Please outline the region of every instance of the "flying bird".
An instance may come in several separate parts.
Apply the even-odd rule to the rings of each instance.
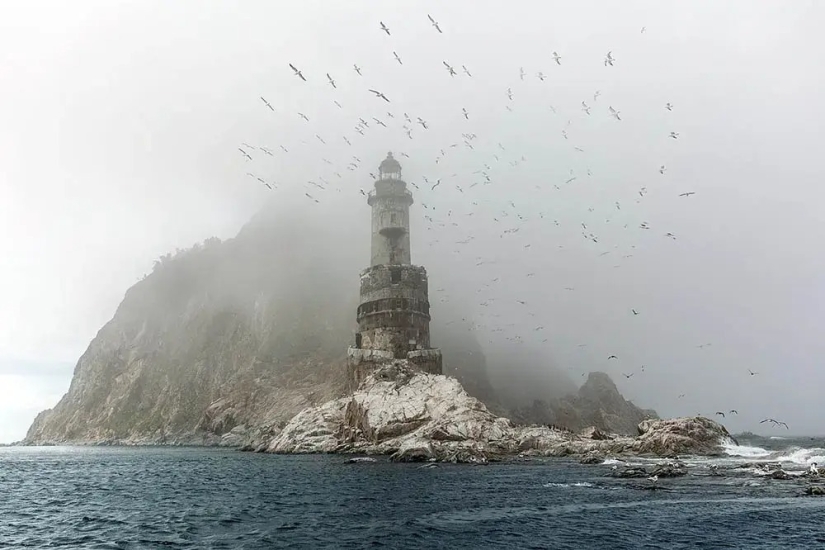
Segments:
[[[554,51],[552,53],[554,61],[559,65],[562,63],[560,63],[561,57],[558,53]]]
[[[274,111],[274,109],[270,103],[263,97],[261,96],[260,98],[264,103],[270,110]]]
[[[731,409],[729,412],[729,414],[737,414],[738,416],[738,411],[735,409]]]
[[[632,309],[631,310],[634,315],[638,315],[639,313],[636,311],[638,310]]]
[[[636,373],[625,374],[627,373],[621,373],[628,379],[629,379]]]
[[[612,51],[609,51],[606,55],[604,62],[605,67],[606,66],[608,65],[613,66],[613,64],[615,60],[612,56]]]
[[[583,101],[581,102],[582,108],[582,110],[586,112],[589,116],[590,114],[590,107],[586,105],[587,104]]]
[[[749,369],[747,369],[750,376],[753,376],[758,374],[760,374]]]
[[[312,200],[317,203],[319,203],[319,201],[310,195],[311,194],[305,193],[305,197],[306,196]]]
[[[342,105],[336,100],[334,100],[334,104],[339,108],[342,108]]]
[[[673,106],[670,102],[666,103],[665,107],[668,111],[672,111]]]
[[[360,76],[362,75],[361,70],[357,65],[358,64],[354,64],[353,67],[356,73]]]
[[[418,117],[418,121],[417,122],[422,125],[423,128],[426,129],[428,128],[426,121],[425,121],[420,117]]]
[[[613,359],[618,359],[618,357],[614,355],[610,355],[608,358],[608,360]]]
[[[464,115],[465,119],[467,119],[469,118],[468,113],[466,109],[467,108],[462,108],[462,114]]]
[[[617,120],[621,120],[620,115],[620,111],[616,110],[611,106],[609,106],[609,110],[611,114],[611,116],[615,117]]]
[[[385,100],[386,102],[390,102],[390,101],[383,93],[376,90],[370,89],[369,91],[373,93],[378,97]]]
[[[537,78],[538,78],[542,81],[544,81],[546,77],[543,72],[538,72],[537,74]]]
[[[399,64],[403,65],[402,61],[398,54],[394,51],[393,50],[393,54],[395,58],[398,62]]]
[[[326,73],[326,75],[328,79],[329,82],[333,88],[337,88],[337,87],[334,80],[330,75],[329,73]]]
[[[303,75],[301,71],[297,69],[294,65],[290,63],[289,66],[294,72],[294,75],[299,77],[304,81],[306,81],[306,79]]]
[[[641,29],[640,33],[644,33],[646,29],[646,28],[644,25]]]
[[[391,34],[389,30],[386,26],[381,20],[380,23],[380,29],[384,31],[388,35],[390,35]]]
[[[721,416],[723,418],[727,417],[726,416],[724,412],[718,411],[714,414]]]
[[[466,67],[467,66],[462,65],[462,67],[464,74],[468,75],[466,76],[472,77],[472,75]]]
[[[240,148],[238,148],[238,149],[247,160],[252,160],[252,158],[247,152]]]
[[[664,175],[665,171],[666,171],[666,167],[665,165],[661,165],[659,170],[660,174]]]
[[[350,146],[352,145],[348,138],[345,135],[343,138],[346,143]]]
[[[684,192],[686,193],[682,193],[678,196],[683,197],[687,197],[695,194],[695,192]]]
[[[298,112],[298,115],[306,121],[308,122],[309,121],[308,117],[304,114],[300,112]]]
[[[451,76],[451,77],[456,75],[457,74],[453,68],[453,67],[449,65],[446,61],[443,61],[443,64],[446,68]]]
[[[436,183],[431,187],[431,191],[435,189],[435,188],[441,184],[441,179],[438,179]]]
[[[671,131],[669,135],[670,138],[674,139],[678,139],[679,134],[680,133]]]
[[[442,31],[440,28],[439,24],[433,19],[431,15],[428,14],[428,18],[430,21],[433,27],[440,33],[442,33]]]
[[[525,74],[523,67],[520,67],[520,74],[519,72],[520,80],[522,80],[523,82]]]

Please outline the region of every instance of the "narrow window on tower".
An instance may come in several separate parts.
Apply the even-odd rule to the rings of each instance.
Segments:
[[[401,282],[401,270],[396,268],[397,269],[392,269],[390,270],[391,276],[391,282],[392,284],[396,284]]]
[[[396,213],[391,213],[390,219],[391,218],[390,223],[391,221],[391,226],[396,227],[397,221],[397,217]]]

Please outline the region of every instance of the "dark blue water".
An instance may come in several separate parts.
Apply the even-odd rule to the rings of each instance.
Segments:
[[[452,548],[586,548],[590,549],[687,548],[825,548],[825,497],[798,497],[805,483],[762,480],[738,473],[711,478],[695,468],[695,475],[659,482],[661,489],[651,490],[647,480],[623,480],[604,477],[610,466],[584,466],[560,459],[481,466],[441,465],[435,468],[393,463],[347,464],[341,456],[270,456],[215,450],[169,448],[0,448],[0,548]]]

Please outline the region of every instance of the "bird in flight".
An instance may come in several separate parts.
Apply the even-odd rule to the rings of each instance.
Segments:
[[[682,393],[683,394],[679,394],[677,398],[682,398],[686,396],[686,394]]]
[[[441,179],[438,179],[436,183],[431,187],[431,191],[435,189],[435,188],[441,184]]]
[[[678,196],[683,197],[687,197],[695,194],[695,192],[684,192],[686,193],[682,193]]]
[[[274,109],[270,103],[263,97],[261,96],[260,98],[264,103],[270,110],[274,111]]]
[[[399,64],[403,65],[402,61],[398,54],[394,51],[393,50],[393,54],[395,58],[398,62]]]
[[[390,35],[391,34],[389,30],[386,26],[381,20],[380,23],[380,29],[384,31],[388,35]]]
[[[636,311],[638,310],[632,309],[631,310],[634,315],[638,315],[639,313]]]
[[[609,110],[611,114],[611,116],[615,117],[617,120],[621,121],[620,115],[620,111],[615,110],[612,106],[609,106]]]
[[[523,67],[520,67],[520,74],[519,72],[520,80],[522,80],[523,82],[525,74]]]
[[[641,29],[640,33],[644,33],[646,29],[646,28],[644,25]]]
[[[305,193],[305,197],[306,196],[312,200],[317,203],[319,203],[319,201],[310,195],[311,194]]]
[[[621,373],[628,379],[629,379],[636,373],[625,374],[627,373]]]
[[[664,175],[665,171],[666,171],[666,167],[665,165],[661,165],[659,170],[660,174]]]
[[[378,97],[385,100],[385,101],[390,102],[390,101],[383,93],[376,90],[370,89],[369,91],[373,93]]]
[[[544,81],[546,77],[545,76],[543,72],[539,72],[538,71],[537,76],[541,81]]]
[[[507,95],[509,100],[512,100],[513,98],[513,96],[511,88],[508,88],[507,91]]]
[[[329,74],[330,73],[326,73],[326,77],[327,76],[329,82],[333,88],[337,88],[337,87],[334,80]]]
[[[346,143],[350,146],[352,145],[348,138],[345,135],[343,138]]]
[[[727,417],[726,416],[724,412],[718,411],[714,414],[719,415],[723,418]]]
[[[431,15],[428,14],[428,18],[430,21],[433,27],[440,33],[442,33],[442,31],[437,21],[434,20]]]
[[[252,160],[252,158],[247,152],[240,148],[238,148],[238,149],[247,160]]]
[[[760,374],[749,369],[747,369],[750,376],[753,376],[758,374]]]
[[[466,67],[467,66],[462,65],[462,67],[464,74],[468,75],[466,76],[472,77],[472,75]]]
[[[672,111],[673,106],[670,102],[666,103],[665,107],[668,111]]]
[[[787,429],[789,429],[788,425],[784,422],[775,420],[775,419],[768,418],[761,421],[760,420],[760,424],[767,422],[769,422],[775,425],[776,426],[783,426]]]
[[[425,121],[420,117],[418,117],[418,121],[417,122],[422,125],[423,128],[426,129],[428,128],[426,121]]]
[[[598,90],[594,93],[593,100],[596,101],[597,99],[601,94],[600,90]]]
[[[613,359],[618,359],[618,357],[614,355],[610,355],[608,358],[608,360]]]
[[[356,73],[360,76],[362,75],[361,70],[357,65],[358,64],[354,64],[353,67]]]
[[[554,61],[559,65],[562,63],[560,63],[561,57],[558,53],[554,51],[552,53]]]
[[[589,116],[590,114],[590,107],[586,105],[586,104],[583,100],[581,103],[582,106],[582,110],[588,114]]]
[[[300,112],[297,114],[306,121],[308,122],[309,121],[308,117],[304,114]]]
[[[605,67],[606,66],[608,65],[613,66],[615,60],[612,56],[612,51],[609,51],[606,55],[604,62]]]
[[[674,139],[678,139],[679,134],[680,133],[671,131],[669,135],[670,138]]]
[[[294,72],[294,75],[299,77],[304,81],[306,81],[306,79],[303,75],[301,71],[297,69],[294,65],[290,63],[289,66]]]
[[[443,65],[445,66],[449,73],[451,77],[456,75],[457,74],[453,68],[453,67],[449,65],[446,61],[443,61]]]
[[[738,411],[735,409],[731,409],[729,412],[729,414],[737,414],[738,416]]]
[[[334,100],[334,104],[340,108],[342,108],[342,105],[336,100]]]
[[[469,119],[468,113],[466,109],[467,108],[462,108],[462,112],[465,118],[465,119]]]

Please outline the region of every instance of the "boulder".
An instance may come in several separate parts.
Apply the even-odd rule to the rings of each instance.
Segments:
[[[687,474],[687,467],[684,463],[676,461],[678,462],[668,462],[656,465],[650,474],[660,477],[658,478],[680,477]]]
[[[646,478],[650,476],[650,475],[644,467],[626,467],[622,469],[618,468],[611,470],[610,476],[620,478]]]
[[[770,479],[783,480],[788,480],[794,477],[782,469],[775,470],[769,475]]]
[[[825,496],[825,486],[813,485],[805,488],[805,494],[811,496]]]
[[[584,455],[580,461],[581,464],[600,464],[605,461],[605,456],[601,452],[597,451],[592,451]]]

